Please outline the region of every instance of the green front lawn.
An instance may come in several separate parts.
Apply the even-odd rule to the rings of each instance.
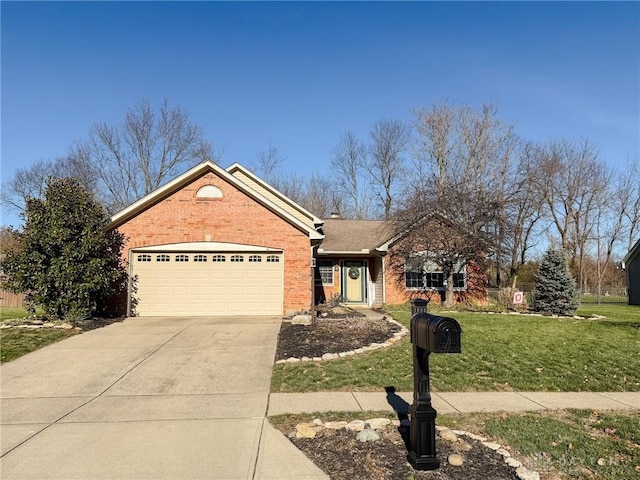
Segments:
[[[457,319],[462,327],[462,354],[442,355],[433,354],[430,358],[431,388],[436,391],[640,391],[640,307],[623,305],[588,305],[579,311],[580,315],[598,314],[608,317],[603,319],[578,319],[463,312],[442,313]],[[313,362],[274,365],[271,390],[280,392],[339,390],[378,390],[385,386],[394,386],[399,391],[411,391],[413,387],[412,366],[412,346],[407,338],[393,347],[344,359],[318,363]],[[405,307],[389,311],[393,318],[408,326],[411,314]]]
[[[75,330],[49,329],[37,329],[13,328],[0,330],[0,359],[2,363],[11,361],[21,356],[43,347],[79,333]]]

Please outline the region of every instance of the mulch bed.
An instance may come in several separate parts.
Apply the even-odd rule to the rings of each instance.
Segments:
[[[373,442],[361,442],[356,439],[356,433],[344,429],[338,430],[324,430],[316,435],[314,439],[294,438],[290,439],[309,458],[334,480],[391,480],[412,478],[417,480],[426,479],[451,480],[518,480],[515,470],[505,463],[501,455],[470,438],[462,437],[467,444],[472,445],[469,451],[459,451],[455,448],[458,444],[438,439],[436,444],[437,456],[440,461],[440,466],[437,470],[427,471],[416,471],[406,460],[407,452],[404,437],[408,440],[408,432],[402,430],[408,427],[389,427],[379,432],[381,439]],[[447,461],[448,456],[455,453],[462,455],[464,459],[463,466],[452,466]]]
[[[364,317],[349,317],[347,318],[318,318],[315,325],[299,325],[286,321],[282,323],[277,345],[276,360],[286,359],[292,357],[300,358],[305,357],[320,357],[326,353],[337,353],[349,351],[374,343],[383,343],[401,329],[399,325],[385,320],[371,320]]]

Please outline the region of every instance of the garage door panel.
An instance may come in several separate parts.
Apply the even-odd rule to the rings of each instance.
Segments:
[[[157,261],[158,253],[154,252],[151,261],[137,262],[134,254],[133,273],[138,276],[137,311],[139,315],[220,315],[224,314],[239,315],[265,314],[280,315],[283,309],[283,267],[282,254],[268,254],[273,258],[278,257],[278,262],[266,262],[266,255],[259,256],[263,261],[248,261],[251,254],[242,253],[243,261],[230,261],[233,254],[224,254],[226,261],[212,261],[215,254],[207,254],[207,261],[194,262],[195,254],[189,251],[179,255],[187,255],[189,261],[175,262],[176,253],[166,254],[170,256],[170,262]]]

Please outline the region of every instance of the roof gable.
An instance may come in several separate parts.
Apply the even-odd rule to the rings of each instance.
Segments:
[[[254,190],[270,200],[306,224],[314,228],[323,224],[323,220],[308,211],[288,197],[238,163],[235,163],[225,170],[233,176],[247,185]]]
[[[268,198],[211,161],[206,161],[195,166],[186,172],[112,216],[106,228],[113,229],[122,225],[132,218],[204,175],[211,172],[218,176],[244,193],[260,204],[273,212],[298,229],[308,234],[310,239],[321,240],[324,236],[316,230],[313,225],[309,225]]]

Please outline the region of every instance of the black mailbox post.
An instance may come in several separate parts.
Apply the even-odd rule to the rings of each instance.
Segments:
[[[410,327],[411,341],[413,345],[414,388],[413,403],[409,409],[410,419],[410,450],[407,457],[410,464],[417,470],[433,470],[439,468],[439,462],[436,456],[435,439],[435,419],[437,414],[431,403],[429,380],[429,366],[428,362],[430,353],[461,353],[461,328],[458,322],[453,318],[430,315],[425,311],[412,314]]]

